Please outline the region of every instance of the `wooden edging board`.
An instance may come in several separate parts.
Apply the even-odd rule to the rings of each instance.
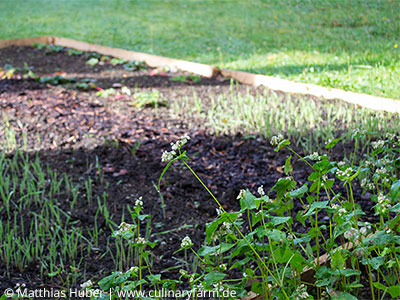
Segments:
[[[129,60],[143,61],[151,67],[162,67],[167,66],[207,77],[213,77],[219,74],[225,77],[234,79],[242,83],[257,86],[261,85],[273,90],[296,94],[310,95],[329,100],[337,99],[371,109],[385,111],[395,113],[400,113],[400,98],[399,100],[346,91],[333,88],[328,88],[312,84],[301,83],[275,77],[217,68],[209,65],[197,63],[138,52],[92,44],[71,39],[52,36],[37,37],[8,40],[0,40],[0,48],[11,46],[25,46],[37,43],[52,44],[89,52],[97,52],[104,55],[108,55]]]

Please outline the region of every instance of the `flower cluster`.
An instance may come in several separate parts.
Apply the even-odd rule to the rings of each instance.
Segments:
[[[358,239],[360,234],[358,230],[355,228],[350,228],[349,230],[344,233],[344,237],[349,240],[356,240]]]
[[[180,140],[176,141],[176,143],[171,143],[171,147],[173,151],[179,150],[182,146],[186,144],[190,139],[189,135],[186,134],[182,136],[181,135]]]
[[[372,229],[372,225],[371,227],[370,223],[366,222],[363,227],[360,228],[360,232],[363,237],[366,237],[367,233]]]
[[[284,138],[282,134],[277,134],[279,135],[275,136],[272,137],[270,142],[272,146],[276,146],[277,145],[282,141],[283,141]]]
[[[123,222],[119,225],[119,229],[113,233],[117,236],[120,235],[121,235],[130,231],[133,229],[134,229],[137,227],[133,224],[129,224],[125,222]]]
[[[333,204],[332,203],[331,208],[337,211],[340,217],[346,214],[347,212],[347,210],[339,205],[337,204]]]
[[[258,187],[257,191],[261,197],[265,196],[265,191],[264,193],[263,185],[259,186],[261,187]]]
[[[241,189],[237,197],[237,199],[241,199],[244,198],[244,197],[246,193],[247,192],[243,189]]]
[[[181,147],[187,143],[190,138],[189,135],[186,134],[182,136],[181,135],[180,140],[179,140],[174,143],[171,143],[171,151],[163,151],[161,158],[162,162],[169,162],[175,157],[177,153],[176,151],[179,151]]]
[[[308,294],[306,286],[304,284],[300,284],[302,285],[298,286],[293,296],[293,299],[299,300],[304,299],[308,299],[310,295]]]
[[[135,202],[135,207],[142,207],[143,205],[142,196],[140,196]]]
[[[90,280],[89,280],[85,282],[80,285],[82,287],[80,288],[86,289],[91,287],[92,285],[93,287],[93,282]]]
[[[377,140],[379,141],[373,142],[371,144],[374,149],[379,149],[383,147],[385,143],[385,141],[381,140]]]
[[[350,177],[352,175],[353,171],[351,167],[349,167],[343,170],[337,169],[336,174],[339,177]]]
[[[383,195],[384,194],[379,194],[377,200],[378,198],[378,204],[376,205],[376,209],[379,214],[386,214],[388,210],[390,210],[392,206],[391,203],[390,199]]]
[[[193,245],[193,243],[189,236],[186,236],[186,237],[182,239],[181,244],[181,248],[186,249],[188,249],[192,247]]]
[[[308,159],[315,161],[317,161],[321,159],[321,156],[317,153],[319,152],[315,152],[307,157],[310,158]]]
[[[130,273],[137,274],[139,270],[139,267],[135,266],[131,267],[130,269],[128,269],[126,273]]]
[[[174,151],[167,152],[169,151],[164,151],[162,154],[161,158],[162,162],[169,162],[173,159],[176,154],[176,152]]]
[[[145,245],[146,243],[146,242],[145,238],[139,236],[139,237],[136,238],[135,243],[135,244],[140,245]]]

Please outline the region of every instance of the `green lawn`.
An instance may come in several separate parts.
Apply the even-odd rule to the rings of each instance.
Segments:
[[[265,74],[354,91],[400,99],[400,0],[365,0],[297,1],[291,0],[271,1],[126,1],[110,0],[106,1],[48,0],[0,0],[0,39],[45,35],[56,35],[106,45],[206,63],[233,69]]]

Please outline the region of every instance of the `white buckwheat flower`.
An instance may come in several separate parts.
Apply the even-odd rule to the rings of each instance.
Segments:
[[[192,247],[193,245],[193,243],[189,236],[186,236],[186,237],[182,239],[181,244],[181,248],[188,249]]]
[[[127,272],[128,273],[132,273],[137,274],[139,270],[140,269],[136,266],[134,266],[130,268]]]
[[[375,142],[372,142],[371,144],[374,149],[378,149],[383,147],[385,143],[383,140],[379,140]]]
[[[142,207],[143,205],[142,196],[140,196],[135,202],[135,206],[138,207]]]
[[[169,162],[173,159],[176,154],[176,152],[174,151],[169,151],[171,152],[165,151],[164,151],[161,158],[162,162]]]
[[[344,233],[344,237],[349,240],[353,240],[358,239],[359,235],[359,234],[358,230],[354,228],[350,228],[349,230]]]
[[[237,199],[241,199],[245,196],[246,192],[244,189],[241,189],[237,197]]]
[[[301,284],[296,290],[295,294],[294,295],[294,299],[298,300],[307,299],[309,296],[306,286],[303,284]]]
[[[275,136],[272,137],[270,142],[272,146],[275,146],[279,144],[284,138],[282,135],[283,134],[277,134],[279,135]]]
[[[89,280],[85,282],[80,285],[81,287],[81,288],[85,289],[90,287],[93,286],[93,282],[90,280]]]
[[[309,155],[310,160],[312,160],[316,161],[321,159],[321,156],[319,156],[318,152],[314,152],[313,154]]]
[[[131,229],[135,228],[135,225],[126,223],[127,222],[123,222],[119,225],[119,229],[115,232],[115,235],[120,235],[130,231]]]
[[[258,187],[257,193],[258,192],[260,196],[264,196],[265,194],[263,187],[263,185],[259,186],[261,187]]]
[[[144,245],[146,244],[146,240],[142,237],[137,237],[135,241],[136,244],[140,245]]]

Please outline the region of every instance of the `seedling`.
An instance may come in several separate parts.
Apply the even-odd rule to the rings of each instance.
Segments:
[[[93,58],[91,58],[85,63],[91,66],[94,66],[98,64],[99,63],[99,59],[97,58],[91,57]]]
[[[73,78],[67,78],[60,75],[56,75],[52,76],[48,76],[36,77],[36,81],[40,82],[41,83],[45,83],[53,85],[59,85],[63,84],[70,83],[74,82],[76,80]]]
[[[126,64],[128,62],[124,59],[118,58],[112,58],[110,61],[111,64],[115,66],[118,65]]]
[[[138,108],[146,107],[150,106],[151,107],[157,108],[160,106],[166,106],[166,101],[162,99],[160,92],[157,90],[153,90],[150,92],[140,92],[133,94],[134,100],[131,104]]]
[[[40,50],[43,49],[47,50],[46,51],[46,53],[56,53],[60,52],[64,50],[64,47],[55,45],[49,45],[41,43],[34,43],[33,46]]]
[[[147,64],[146,66],[145,62],[140,61],[136,61],[132,60],[124,64],[123,65],[124,69],[130,71],[134,71],[138,70],[147,69]]]
[[[187,82],[192,82],[197,83],[201,81],[201,77],[196,75],[190,74],[186,76],[182,75],[179,75],[171,78],[172,81]]]

